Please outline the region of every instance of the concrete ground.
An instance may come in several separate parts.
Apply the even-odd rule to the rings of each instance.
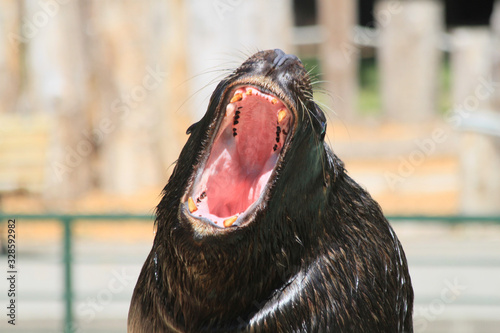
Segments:
[[[479,225],[454,226],[397,222],[394,226],[408,257],[415,294],[415,332],[443,332],[480,333],[497,332],[500,324],[500,234],[500,226],[483,224]],[[76,320],[75,332],[125,332],[128,307],[133,289],[143,262],[152,246],[153,229],[151,222],[80,222],[75,225],[73,268],[75,295],[74,311]],[[18,221],[17,264],[18,269],[16,327],[8,325],[5,314],[0,317],[0,332],[62,332],[63,309],[63,281],[61,228],[55,223]],[[0,303],[3,310],[8,301],[6,279],[2,279],[0,285]],[[6,256],[1,256],[0,266],[6,267]]]

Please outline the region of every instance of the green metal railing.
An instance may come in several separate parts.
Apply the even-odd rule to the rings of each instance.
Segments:
[[[63,230],[63,254],[64,276],[64,312],[64,332],[69,333],[74,331],[73,302],[72,268],[72,225],[75,221],[104,220],[147,220],[152,222],[154,218],[152,215],[140,214],[40,214],[28,214],[0,213],[0,223],[9,219],[16,219],[16,221],[27,220],[57,220],[62,224]],[[451,225],[468,224],[478,224],[489,223],[500,224],[500,216],[458,216],[387,216],[388,220],[399,223],[411,222],[428,223],[443,223]]]
[[[73,301],[72,268],[72,225],[74,221],[79,220],[83,221],[88,220],[148,220],[152,222],[154,218],[152,215],[148,215],[140,214],[136,215],[132,214],[78,214],[74,215],[70,214],[26,214],[4,213],[0,213],[0,222],[15,218],[16,222],[23,220],[57,220],[62,224],[63,230],[63,255],[64,277],[64,333],[74,332]]]

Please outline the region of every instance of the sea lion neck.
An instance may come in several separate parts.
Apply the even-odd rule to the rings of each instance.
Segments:
[[[208,327],[227,327],[228,331],[235,331],[239,326],[248,322],[248,316],[258,310],[258,304],[262,304],[272,292],[288,281],[307,261],[310,239],[299,234],[301,227],[292,228],[283,235],[272,229],[277,227],[278,221],[266,220],[267,224],[254,224],[237,233],[227,233],[222,235],[198,238],[187,224],[175,226],[159,223],[153,247],[154,251],[153,258],[154,265],[150,267],[151,282],[156,286],[155,293],[160,297],[164,297],[167,304],[174,304],[169,314],[177,322],[183,323],[185,331],[199,331]],[[165,218],[166,212],[161,211],[158,216],[159,220]],[[258,216],[257,219],[270,219],[270,217]],[[289,238],[289,233],[296,235]]]

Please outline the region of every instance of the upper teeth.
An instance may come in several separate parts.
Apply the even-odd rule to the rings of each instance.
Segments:
[[[286,109],[280,109],[278,112],[278,122],[280,122],[286,117],[287,113]]]
[[[242,98],[242,94],[240,93],[236,93],[230,101],[230,103],[233,103],[241,100]]]

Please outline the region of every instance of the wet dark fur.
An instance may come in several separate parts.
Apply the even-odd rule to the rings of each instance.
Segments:
[[[406,259],[400,243],[377,203],[347,175],[342,162],[323,141],[324,131],[323,116],[311,98],[309,77],[298,61],[293,59],[277,65],[272,63],[276,56],[275,51],[264,51],[253,56],[231,75],[220,83],[213,94],[208,111],[202,120],[191,129],[192,133],[180,156],[157,210],[157,232],[152,249],[144,265],[135,289],[129,313],[129,332],[359,332],[412,332],[413,294]],[[224,88],[237,77],[266,75],[288,95],[292,97],[299,114],[297,128],[268,201],[251,224],[234,231],[205,237],[197,234],[179,212],[180,201],[204,145]]]

